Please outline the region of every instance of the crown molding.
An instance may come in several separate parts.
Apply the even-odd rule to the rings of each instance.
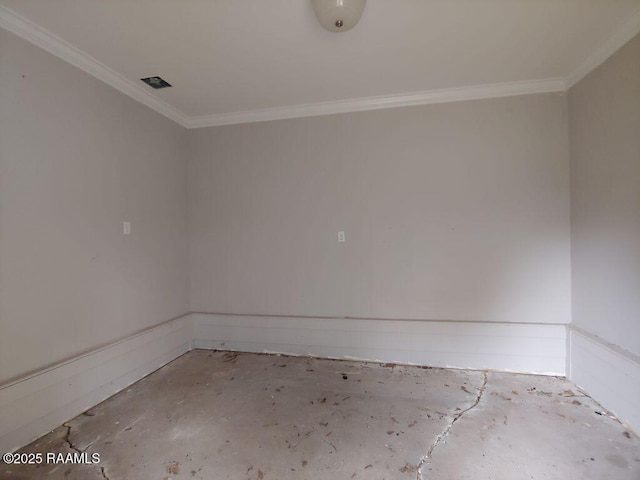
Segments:
[[[493,98],[552,92],[562,92],[566,90],[563,78],[552,78],[538,80],[502,83],[427,91],[385,96],[362,98],[320,103],[220,114],[190,117],[187,121],[187,128],[197,128],[307,117],[411,106]]]
[[[0,27],[26,40],[88,73],[119,91],[185,127],[187,126],[187,116],[175,108],[95,59],[54,34],[7,8],[0,5]]]
[[[618,50],[640,32],[640,9],[633,15],[618,29],[598,48],[582,63],[565,78],[565,87],[567,90],[573,86],[588,74],[603,63]]]
[[[88,73],[128,96],[187,128],[199,128],[346,113],[411,106],[554,92],[564,92],[601,64],[640,31],[640,9],[578,67],[566,77],[501,83],[424,91],[384,96],[360,98],[318,103],[198,116],[189,116],[162,100],[152,93],[123,76],[59,37],[0,4],[0,26]]]

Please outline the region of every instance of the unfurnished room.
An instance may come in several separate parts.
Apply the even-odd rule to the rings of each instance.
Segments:
[[[640,0],[0,0],[0,479],[103,480],[542,480],[640,480]]]

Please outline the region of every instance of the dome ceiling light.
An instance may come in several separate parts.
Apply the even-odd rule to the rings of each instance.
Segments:
[[[311,0],[312,7],[319,22],[325,29],[335,32],[343,32],[351,29],[357,24],[361,16],[367,0]]]

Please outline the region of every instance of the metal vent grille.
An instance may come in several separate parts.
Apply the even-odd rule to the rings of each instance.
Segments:
[[[159,76],[154,76],[152,77],[142,78],[141,80],[148,85],[155,89],[160,89],[165,88],[173,86]]]

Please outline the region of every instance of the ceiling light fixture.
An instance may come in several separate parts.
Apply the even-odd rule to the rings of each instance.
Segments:
[[[357,24],[361,16],[367,0],[311,0],[312,7],[319,22],[325,29],[335,32],[341,32],[349,30]]]

